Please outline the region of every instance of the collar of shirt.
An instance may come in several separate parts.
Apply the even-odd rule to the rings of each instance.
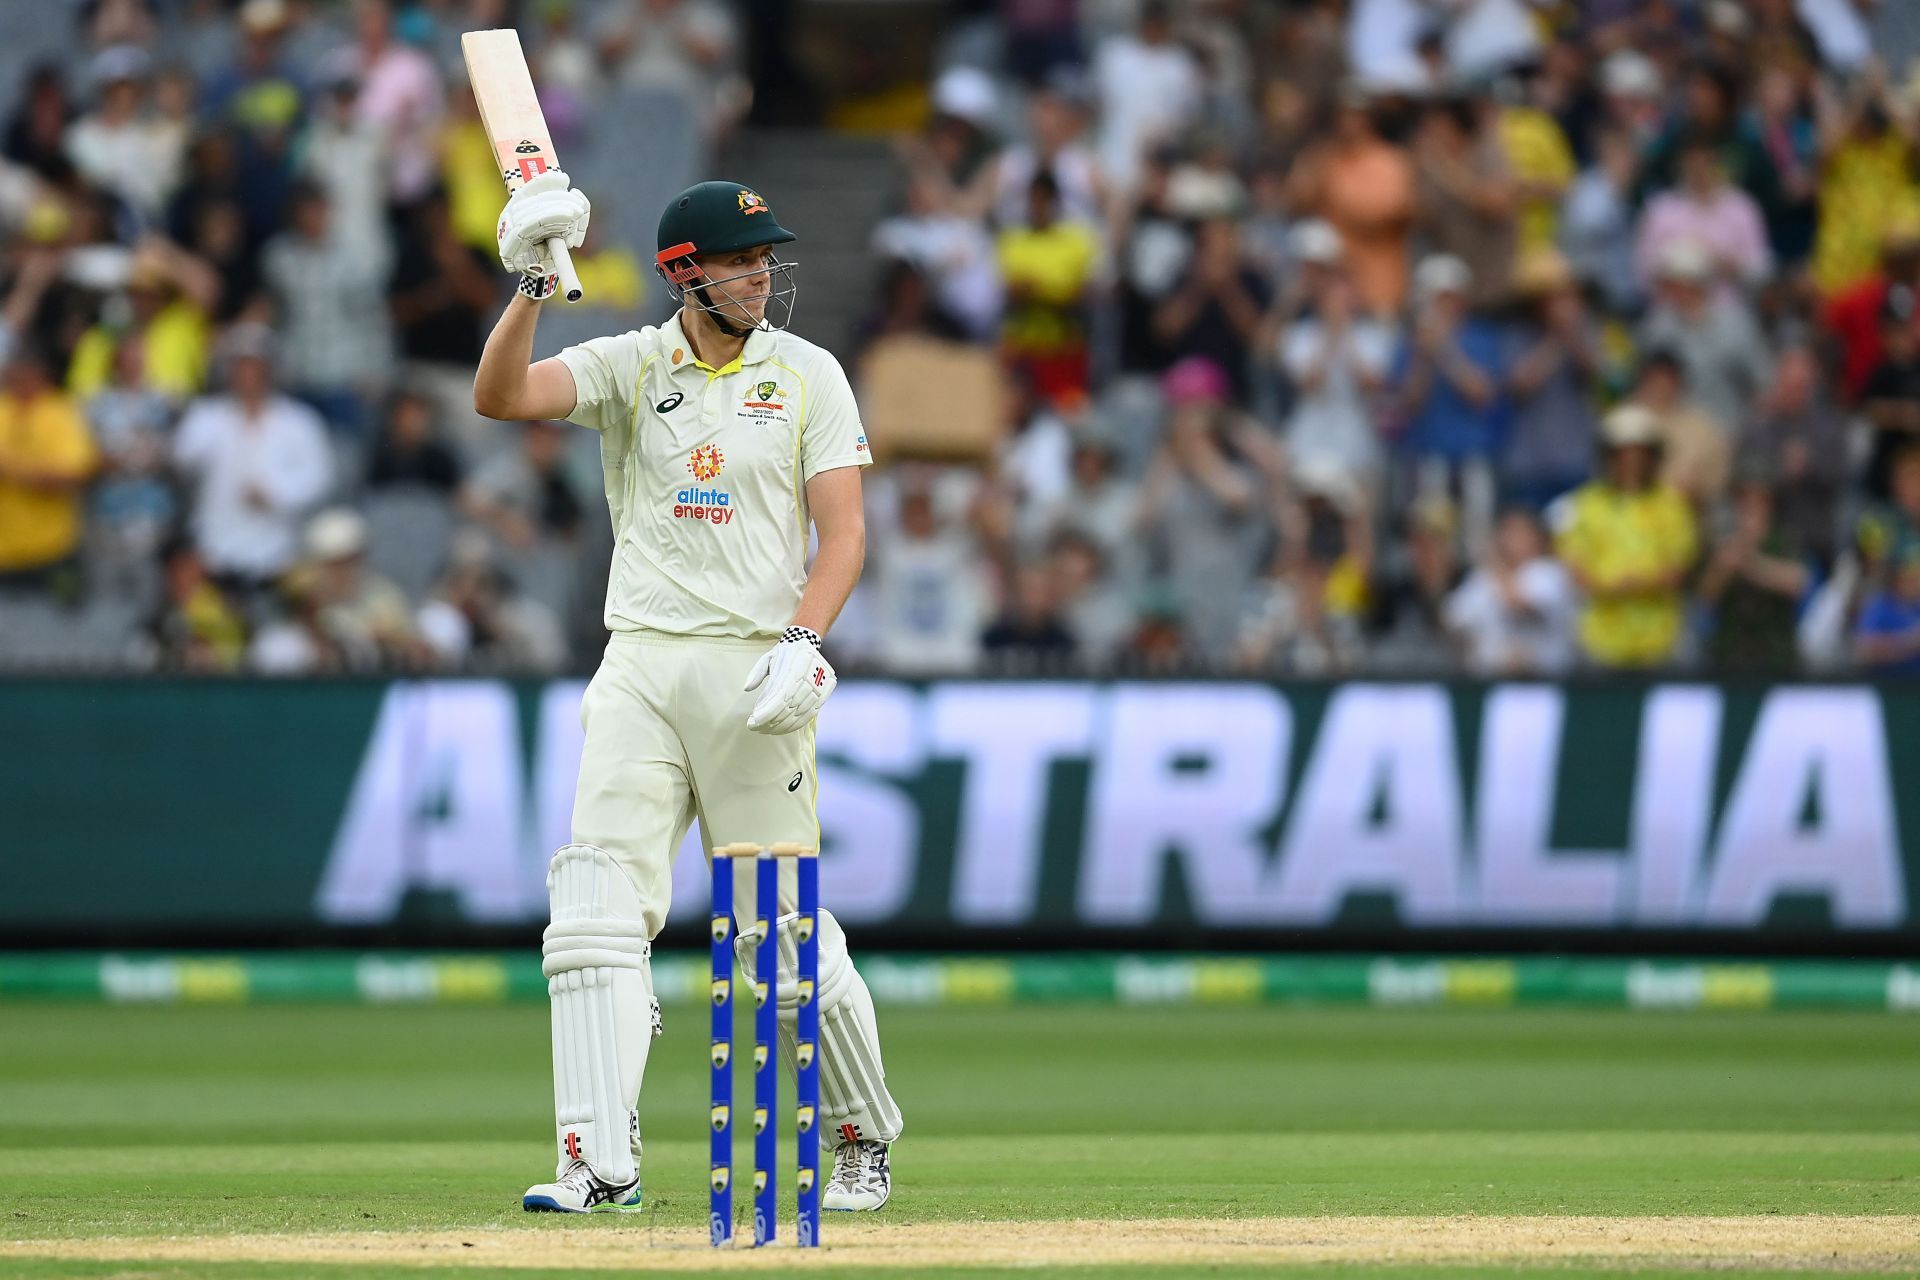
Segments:
[[[685,333],[681,319],[681,312],[677,311],[658,329],[659,349],[675,373],[683,369],[696,369],[706,372],[709,381],[738,372],[747,366],[761,363],[774,353],[777,335],[773,330],[757,329],[749,333],[741,353],[723,367],[716,368],[699,359]]]

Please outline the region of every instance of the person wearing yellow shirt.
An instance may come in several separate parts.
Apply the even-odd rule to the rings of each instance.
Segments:
[[[0,376],[0,580],[50,580],[75,556],[82,534],[81,490],[99,465],[97,451],[77,406],[54,385],[43,356],[25,345],[14,353]]]
[[[1002,350],[1008,360],[1028,371],[1038,392],[1056,402],[1073,400],[1088,390],[1088,348],[1083,304],[1098,263],[1099,243],[1094,231],[1084,223],[1060,219],[1060,190],[1052,173],[1043,169],[1029,184],[1027,224],[1001,231],[995,251],[1008,302],[1001,332]]]
[[[1499,108],[1497,119],[1498,136],[1517,195],[1517,258],[1555,248],[1558,240],[1560,206],[1578,173],[1574,155],[1560,124],[1551,114],[1532,105],[1518,104]]]
[[[117,350],[126,342],[138,343],[143,358],[143,387],[182,401],[200,392],[205,382],[210,361],[211,330],[207,317],[215,309],[221,285],[217,273],[192,254],[154,236],[136,250],[125,293],[132,321],[121,330],[100,322],[83,333],[75,347],[67,372],[67,391],[84,401],[110,383]]]
[[[1601,432],[1605,454],[1601,476],[1573,493],[1556,542],[1556,550],[1587,599],[1579,624],[1580,643],[1589,662],[1605,668],[1652,668],[1674,659],[1681,639],[1684,611],[1683,586],[1697,556],[1697,534],[1692,510],[1679,491],[1658,481],[1660,426],[1653,413],[1637,404],[1616,408],[1603,422]]]

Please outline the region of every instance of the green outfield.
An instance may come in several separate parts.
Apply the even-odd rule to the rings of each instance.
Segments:
[[[539,1005],[389,1007],[306,1005],[132,1007],[14,1002],[0,1008],[0,1275],[167,1277],[554,1276],[620,1269],[667,1275],[792,1268],[825,1274],[978,1277],[1060,1271],[1145,1277],[1290,1275],[1318,1264],[1352,1276],[1784,1274],[1844,1270],[1920,1273],[1920,1019],[1886,1012],[1644,1012],[1564,1009],[1438,1010],[1248,1006],[962,1006],[882,1010],[890,1075],[910,1123],[896,1150],[894,1203],[873,1219],[827,1218],[821,1253],[713,1256],[705,1248],[705,1024],[699,1008],[670,1008],[643,1099],[649,1212],[620,1220],[530,1218],[518,1211],[518,1190],[550,1169],[548,1047]]]

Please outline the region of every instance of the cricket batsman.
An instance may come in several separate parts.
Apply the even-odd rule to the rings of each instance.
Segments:
[[[872,461],[848,379],[832,354],[786,331],[795,295],[793,268],[774,249],[795,239],[756,192],[732,182],[704,181],[675,196],[658,221],[657,268],[680,309],[662,325],[591,340],[534,363],[530,357],[540,306],[557,288],[548,238],[580,246],[589,223],[590,203],[557,169],[535,177],[510,196],[497,227],[501,262],[521,283],[486,343],[473,386],[476,411],[501,421],[564,419],[598,432],[615,541],[604,619],[612,637],[583,701],[584,747],[568,844],[553,855],[547,879],[551,916],[542,951],[549,984],[558,1155],[555,1178],[525,1191],[524,1209],[575,1213],[637,1210],[641,1204],[638,1100],[651,1039],[661,1031],[649,950],[668,913],[674,853],[697,817],[707,852],[731,842],[819,844],[814,720],[838,681],[820,646],[861,573],[865,550],[860,470]],[[832,1170],[821,1197],[824,1209],[878,1210],[890,1195],[889,1147],[904,1123],[886,1084],[873,1004],[832,913],[820,911],[821,1140],[831,1148]],[[794,866],[782,865],[777,984],[783,1053],[793,1067],[797,1002]],[[756,912],[750,864],[736,884],[736,917],[750,929]],[[810,528],[819,535],[814,562],[807,565]]]

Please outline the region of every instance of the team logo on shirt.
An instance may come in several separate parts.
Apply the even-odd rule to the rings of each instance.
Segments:
[[[784,410],[784,400],[790,392],[773,381],[762,381],[749,387],[743,399],[743,409],[749,411],[761,411],[753,416],[766,417],[770,412]]]
[[[709,443],[695,448],[690,455],[688,462],[688,470],[699,481],[710,481],[719,475],[724,465],[724,455],[717,445]]]

